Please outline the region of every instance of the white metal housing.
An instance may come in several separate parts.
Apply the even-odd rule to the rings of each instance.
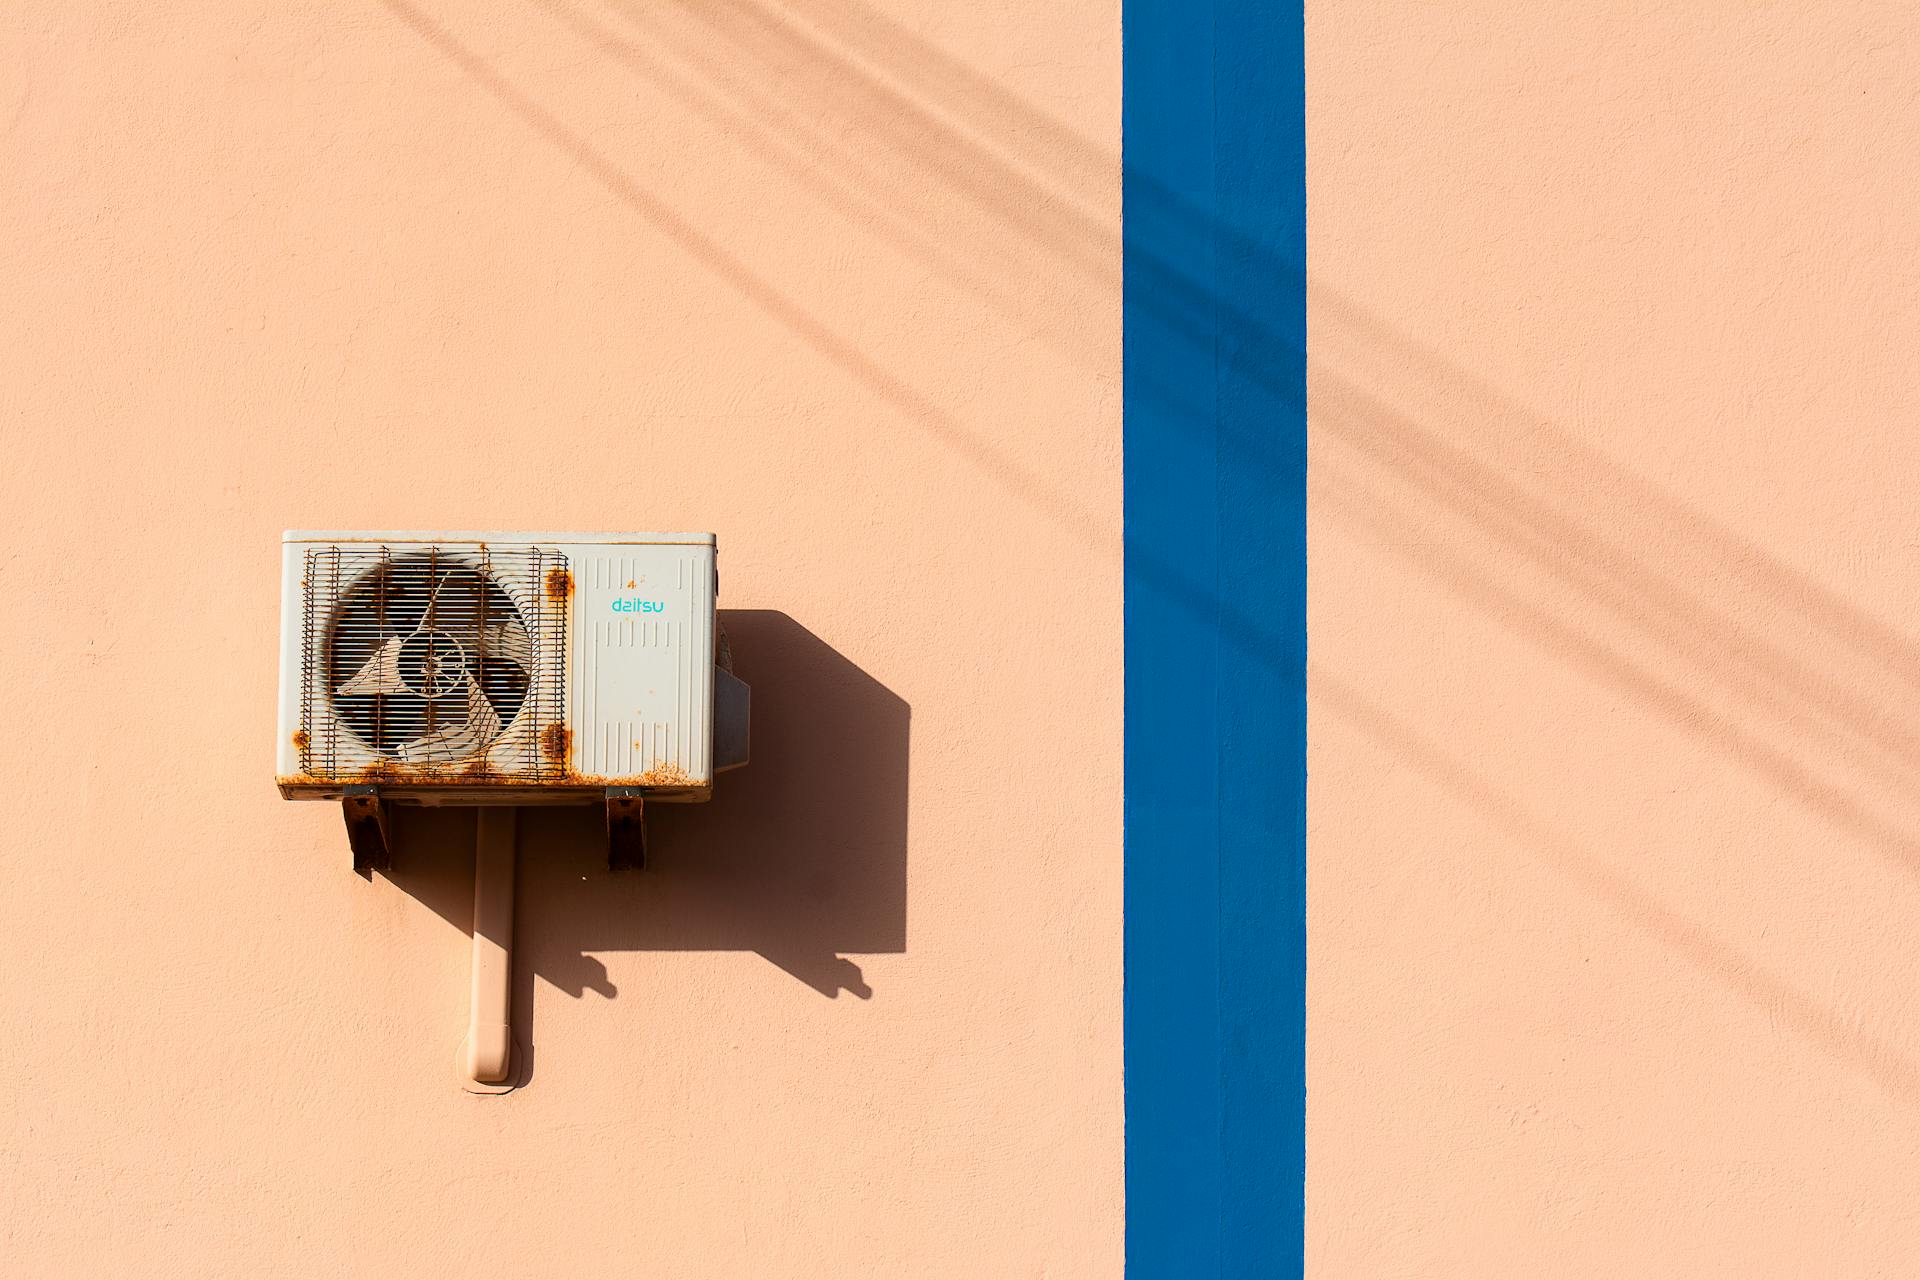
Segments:
[[[716,539],[707,533],[293,531],[283,542],[283,615],[277,779],[288,798],[337,799],[347,786],[376,785],[383,796],[432,803],[531,803],[599,799],[610,788],[640,788],[657,800],[707,798],[714,773],[714,707],[716,676]]]

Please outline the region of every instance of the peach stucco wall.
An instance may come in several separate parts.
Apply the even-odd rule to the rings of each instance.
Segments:
[[[0,13],[0,511],[0,802],[0,1272],[10,1276],[1113,1276],[1121,1250],[1118,6],[1109,0],[973,5],[807,0],[98,4],[60,0]],[[501,1099],[462,1094],[452,1067],[466,1016],[471,829],[458,814],[404,814],[393,876],[353,877],[337,809],[280,801],[272,787],[280,530],[297,527],[716,529],[739,672],[756,685],[757,760],[707,807],[659,814],[655,872],[608,879],[590,811],[523,818],[517,1016],[531,1078]]]
[[[1327,1277],[1910,1276],[1920,1272],[1913,1198],[1920,1147],[1920,648],[1916,648],[1919,314],[1920,8],[1908,3],[1731,4],[1315,3],[1307,20],[1310,395],[1309,1274]]]
[[[1118,4],[365,0],[364,4],[10,5],[0,17],[0,718],[0,1272],[25,1275],[1113,1276],[1121,1263]],[[1904,1276],[1920,1269],[1910,1190],[1920,1150],[1920,806],[1915,800],[1916,397],[1920,18],[1910,4],[1313,4],[1307,6],[1312,446],[1308,1273],[1321,1277]],[[279,530],[292,526],[715,528],[740,672],[756,685],[757,761],[709,806],[659,815],[656,872],[607,879],[584,811],[524,819],[516,1003],[528,1079],[503,1099],[460,1093],[452,1061],[466,1013],[467,828],[458,813],[405,815],[393,875],[354,879],[336,812],[279,801],[271,787]]]

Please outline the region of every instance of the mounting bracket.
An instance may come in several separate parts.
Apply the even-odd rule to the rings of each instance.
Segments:
[[[391,868],[391,848],[386,804],[375,785],[350,785],[344,788],[342,806],[355,872],[367,877],[373,869],[387,870]]]
[[[644,819],[644,789],[636,787],[610,787],[605,792],[608,865],[610,870],[638,870],[645,868],[647,851]]]

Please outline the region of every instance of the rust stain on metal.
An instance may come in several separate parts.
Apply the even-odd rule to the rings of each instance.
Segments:
[[[478,758],[461,765],[448,764],[424,767],[382,762],[333,775],[329,780],[341,783],[401,787],[486,787],[539,786],[542,780],[526,772],[506,773],[488,759]]]
[[[656,766],[640,776],[633,785],[645,786],[676,787],[693,785],[694,781],[678,764],[670,762]]]
[[[379,762],[360,769],[347,776],[345,780],[362,784],[370,784],[397,783],[410,780],[411,771],[390,762]]]
[[[573,788],[639,787],[666,790],[696,790],[705,788],[707,784],[693,778],[678,765],[665,764],[641,774],[620,776],[566,772],[559,782],[559,786]]]
[[[297,749],[304,751],[309,746],[310,736],[305,729],[295,730],[292,736],[292,745]]]
[[[609,787],[649,788],[665,792],[698,792],[709,785],[692,778],[676,766],[663,766],[639,775],[617,776],[595,775],[566,772],[557,777],[502,772],[486,767],[465,771],[434,771],[376,766],[331,774],[315,773],[276,776],[277,786],[302,791],[333,789],[349,785],[370,785],[392,788],[404,793],[445,789],[453,791],[494,788],[540,794],[569,793],[588,799]]]
[[[326,780],[339,783],[398,787],[449,788],[485,787],[540,787],[541,779],[525,773],[504,773],[487,760],[477,760],[457,769],[451,767],[423,768],[382,763],[334,775]],[[309,783],[316,779],[310,777],[302,780]]]
[[[569,571],[562,567],[555,567],[546,574],[545,589],[548,597],[555,600],[563,601],[569,598],[573,590],[573,580]]]
[[[551,764],[559,766],[558,772],[538,772],[530,768],[504,768],[485,756],[457,762],[410,764],[386,759],[362,767],[332,771],[320,769],[278,779],[279,785],[303,790],[348,785],[364,785],[394,788],[404,792],[473,788],[501,788],[531,792],[563,792],[582,796],[611,787],[645,788],[670,793],[703,793],[710,783],[690,776],[680,764],[668,761],[640,774],[617,776],[574,772],[567,764],[573,733],[565,724],[557,722],[547,725],[538,738],[540,754]]]

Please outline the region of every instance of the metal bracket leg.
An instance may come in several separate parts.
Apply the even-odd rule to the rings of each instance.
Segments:
[[[387,808],[376,787],[368,785],[355,785],[344,788],[342,805],[355,872],[367,877],[373,869],[388,870],[391,866],[391,857]]]
[[[644,869],[647,854],[644,818],[644,793],[642,788],[607,788],[606,795],[607,846],[609,870]]]

